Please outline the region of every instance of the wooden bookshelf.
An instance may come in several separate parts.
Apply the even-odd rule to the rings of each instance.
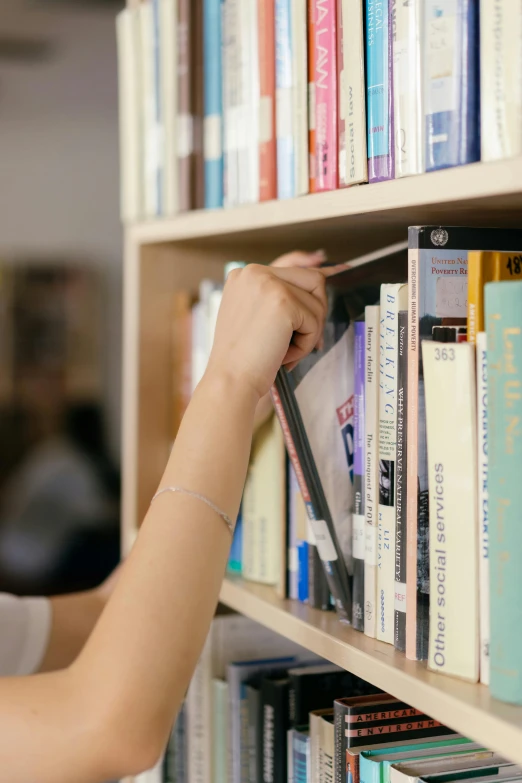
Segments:
[[[407,225],[424,224],[520,226],[522,211],[522,158],[488,164],[475,164],[416,177],[309,196],[285,202],[273,202],[226,211],[194,212],[159,221],[151,221],[129,226],[125,231],[123,470],[123,548],[128,551],[162,473],[171,444],[170,399],[172,383],[170,353],[172,293],[179,287],[196,292],[199,282],[205,275],[220,279],[225,262],[232,260],[267,262],[287,250],[324,248],[333,260],[345,260],[406,237]],[[522,710],[494,701],[486,688],[428,672],[424,664],[412,662],[392,648],[341,625],[334,614],[315,611],[297,603],[278,599],[270,588],[226,578],[220,595],[223,603],[376,684],[459,731],[499,751],[522,765]]]

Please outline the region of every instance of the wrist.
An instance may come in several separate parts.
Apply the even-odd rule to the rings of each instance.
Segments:
[[[249,383],[246,377],[239,376],[226,370],[217,369],[210,364],[206,371],[198,388],[204,390],[208,390],[214,400],[222,399],[230,404],[237,404],[251,409],[253,415],[261,398],[254,386]]]

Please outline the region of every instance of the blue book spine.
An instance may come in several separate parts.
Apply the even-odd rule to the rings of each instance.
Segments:
[[[488,428],[490,601],[490,688],[492,696],[506,702],[522,705],[522,570],[520,566],[522,550],[522,526],[521,522],[522,486],[520,479],[520,467],[522,463],[522,282],[505,281],[486,284],[485,300],[488,360],[488,395],[487,406]]]
[[[309,749],[309,737],[298,731],[294,731],[293,736],[293,761],[294,783],[308,783]]]
[[[223,111],[222,88],[222,57],[221,0],[204,0],[203,15],[204,45],[204,155],[205,177],[205,208],[218,208],[223,206],[224,175],[223,166]]]
[[[241,574],[242,570],[242,519],[241,510],[240,510],[234,531],[233,539],[229,555],[228,566],[227,564],[228,571],[234,574]]]
[[[297,579],[298,595],[298,600],[304,603],[308,603],[309,591],[309,582],[308,578],[309,574],[309,554],[308,550],[309,546],[307,541],[301,540],[297,540],[297,559],[298,557],[297,570],[298,575]]]
[[[161,46],[160,39],[161,31],[160,4],[161,0],[153,0],[152,6],[153,16],[153,43],[154,71],[154,107],[156,131],[154,141],[157,148],[155,153],[156,175],[156,212],[158,216],[162,214],[163,210],[163,111],[161,95]]]
[[[276,138],[277,160],[277,190],[279,199],[293,198],[295,195],[294,155],[295,155],[292,128],[292,52],[291,19],[291,0],[275,0],[275,39],[276,61]]]
[[[426,136],[426,171],[467,164],[480,159],[479,21],[477,0],[427,0],[425,8],[423,53],[425,130]]]
[[[359,757],[359,769],[360,783],[381,783],[381,770],[383,762],[377,760],[372,757],[366,757],[364,753],[361,753]]]
[[[393,179],[395,175],[394,166],[393,93],[393,73],[392,40],[390,18],[389,0],[366,0],[366,45],[367,89],[368,177],[371,182]]]

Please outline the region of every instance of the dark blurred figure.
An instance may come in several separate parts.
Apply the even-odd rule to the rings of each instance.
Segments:
[[[65,409],[62,425],[56,433],[38,437],[31,426],[31,415],[18,410],[0,418],[0,443],[16,443],[18,454],[12,453],[12,465],[2,464],[0,470],[10,473],[0,494],[0,590],[21,595],[57,594],[88,589],[97,585],[113,570],[119,559],[119,512],[120,478],[106,448],[101,408],[97,403],[73,403]]]

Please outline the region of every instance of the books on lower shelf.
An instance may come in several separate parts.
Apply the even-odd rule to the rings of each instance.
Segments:
[[[213,622],[185,702],[174,726],[163,761],[163,783],[262,783],[267,780],[276,783],[331,783],[338,781],[356,783],[416,783],[444,773],[444,781],[497,775],[506,779],[521,780],[521,769],[484,747],[453,731],[420,711],[342,670],[319,659],[311,660],[309,653],[254,622],[236,615],[218,615]]]
[[[513,157],[522,153],[521,109],[522,95],[514,62],[519,62],[522,48],[521,12],[512,0],[499,4],[489,0],[478,1],[458,0],[380,4],[370,0],[144,0],[140,3],[129,1],[117,19],[121,169],[121,218],[126,222],[171,215],[191,209],[227,207],[413,175],[445,167]]]

